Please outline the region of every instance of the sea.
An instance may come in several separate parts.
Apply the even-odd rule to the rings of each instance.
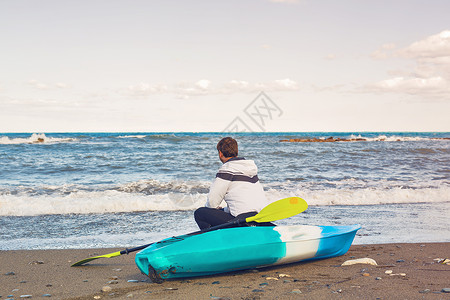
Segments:
[[[209,133],[140,133],[0,133],[0,250],[31,249],[68,249],[137,246],[198,230],[193,215],[194,209],[204,206],[210,186],[220,165],[216,145],[223,136],[233,136],[239,142],[239,156],[254,160],[258,167],[259,178],[270,201],[296,196],[305,199],[309,206],[306,211],[291,218],[276,221],[276,225],[345,225],[358,224],[362,226],[355,239],[356,244],[450,242],[450,132],[367,132]],[[310,139],[310,142],[282,142],[291,139]],[[335,142],[327,142],[331,136]]]

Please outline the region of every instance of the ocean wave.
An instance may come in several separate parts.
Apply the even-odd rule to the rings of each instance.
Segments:
[[[124,139],[128,139],[135,138],[142,139],[147,137],[147,135],[125,135],[123,136],[119,136],[116,138]]]
[[[326,137],[307,137],[297,138],[283,139],[279,142],[403,142],[409,142],[414,141],[418,142],[423,141],[429,141],[434,140],[446,141],[450,140],[450,138],[446,137],[429,137],[409,136],[405,136],[393,135],[389,136],[385,134],[374,137],[367,137],[360,135],[353,135],[353,134],[348,137],[332,137],[334,136]]]
[[[357,135],[352,135],[351,134],[350,139],[355,140],[361,139],[369,142],[374,141],[374,142],[379,141],[393,142],[402,141],[418,141],[439,140],[449,140],[449,138],[437,138],[429,137],[409,136],[389,135],[380,135],[376,137],[365,137],[360,135],[356,136]]]
[[[177,135],[174,133],[154,133],[144,134],[146,133],[140,134],[136,134],[132,133],[134,134],[127,134],[115,136],[113,136],[113,138],[124,139],[140,139],[161,140],[178,140],[183,139],[183,134]]]
[[[206,200],[206,194],[192,194],[170,193],[162,195],[152,195],[132,194],[116,191],[109,190],[100,192],[88,192],[82,191],[65,196],[38,196],[4,195],[0,196],[0,216],[27,216],[40,215],[65,214],[113,213],[145,211],[160,211],[191,210],[203,206]]]
[[[292,196],[298,196],[306,200],[310,206],[331,206],[336,205],[340,206],[345,205],[357,206],[362,205],[402,204],[413,203],[429,203],[450,202],[450,186],[443,186],[439,188],[430,187],[428,188],[410,188],[394,187],[389,189],[381,188],[363,188],[359,189],[347,188],[335,188],[320,190],[308,190],[304,189],[287,191],[283,190],[269,189],[267,194],[270,200],[280,199]]]
[[[182,193],[186,194],[201,193],[207,193],[209,189],[210,182],[182,181],[175,181],[163,182],[156,180],[151,179],[149,180],[142,180],[121,185],[115,189],[122,192],[131,193],[140,193],[148,195],[166,193]]]
[[[60,143],[64,143],[76,141],[76,139],[72,138],[67,138],[47,137],[45,134],[41,133],[42,134],[33,133],[30,137],[22,138],[16,137],[18,138],[12,138],[5,136],[0,137],[0,144],[6,144],[4,145],[11,144],[39,144]]]
[[[158,194],[148,194],[133,188],[131,191],[109,190],[100,191],[74,190],[68,194],[34,195],[28,193],[8,194],[3,193],[0,197],[0,216],[24,216],[58,214],[74,214],[113,213],[147,211],[162,211],[193,210],[204,205],[207,199],[207,194],[193,189],[189,192],[174,189]],[[269,202],[293,196],[298,196],[306,200],[310,206],[374,205],[391,204],[424,203],[450,202],[450,188],[447,184],[440,187],[412,188],[393,187],[388,189],[384,188],[333,188],[318,190],[300,188],[282,189],[271,188],[265,192]]]
[[[118,185],[87,185],[75,184],[53,185],[31,186],[25,186],[21,185],[15,186],[6,186],[0,187],[0,196],[6,196],[11,195],[24,197],[41,196],[68,196],[73,194],[84,193],[120,192],[126,194],[152,195],[171,194],[185,194],[208,193],[211,182],[191,181],[171,181],[165,182],[151,179],[147,179]]]

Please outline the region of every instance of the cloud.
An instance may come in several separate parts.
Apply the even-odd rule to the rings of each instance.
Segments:
[[[285,79],[280,79],[267,82],[252,83],[247,81],[239,80],[232,80],[217,88],[209,90],[209,94],[224,94],[247,93],[254,93],[263,91],[268,92],[273,92],[290,91],[294,91],[299,89],[299,84],[295,81],[286,77]]]
[[[398,58],[417,59],[426,58],[431,59],[435,58],[448,57],[450,54],[450,30],[445,30],[437,34],[433,35],[421,40],[417,41],[402,49],[395,49],[398,47],[393,43],[384,44],[378,49],[371,54],[371,57],[375,59]]]
[[[396,47],[396,45],[392,43],[388,43],[390,44],[383,44],[380,48],[373,52],[370,56],[374,59],[386,59],[392,56],[392,52]]]
[[[211,81],[204,79],[200,80],[195,83],[195,86],[201,90],[207,90],[211,83]]]
[[[67,84],[59,82],[60,83],[56,83],[55,86],[56,88],[63,89],[69,88],[71,87]]]
[[[394,44],[387,44],[383,45],[371,55],[374,59],[397,58],[412,60],[415,62],[415,67],[407,71],[401,71],[395,70],[388,72],[391,74],[397,74],[397,76],[364,86],[363,90],[378,93],[396,93],[412,95],[426,99],[450,100],[450,30],[445,30],[439,33],[414,42],[405,48],[397,49]]]
[[[183,99],[187,99],[191,96],[198,96],[210,94],[212,92],[211,85],[211,81],[206,79],[202,79],[193,83],[191,82],[183,82],[175,84],[174,88],[170,89],[169,88],[169,92],[174,94],[179,98]]]
[[[157,94],[175,94],[178,98],[187,99],[192,96],[198,96],[224,94],[247,93],[252,93],[264,91],[266,92],[281,91],[294,91],[299,89],[299,85],[296,81],[286,78],[260,83],[252,83],[248,81],[240,80],[232,80],[221,85],[213,85],[211,80],[206,79],[202,79],[195,82],[180,82],[173,85],[159,84],[140,83],[136,85],[131,85],[126,89],[119,92],[121,94],[138,97],[145,97]]]
[[[320,92],[324,92],[343,93],[350,93],[353,89],[354,91],[354,86],[349,84],[339,84],[328,86],[318,86],[314,84],[312,85],[311,86],[312,90],[319,93]]]
[[[134,96],[148,96],[154,94],[159,94],[164,93],[168,91],[168,87],[166,85],[160,84],[153,85],[146,83],[140,83],[138,84],[129,86],[127,90],[129,94],[130,94]]]
[[[446,57],[450,56],[450,30],[445,30],[440,33],[435,35],[430,36],[422,40],[414,42],[409,46],[405,48],[398,51],[398,55],[408,58],[435,58]]]
[[[288,78],[285,79],[277,80],[274,81],[272,86],[273,86],[272,90],[278,90],[282,91],[293,90],[298,90],[299,88],[297,82],[294,81]],[[270,87],[269,90],[271,90]]]
[[[249,89],[250,85],[251,84],[247,81],[237,80],[232,80],[226,84],[225,87],[226,90],[239,92],[240,91],[245,91]]]
[[[49,89],[49,86],[46,84],[44,84],[34,79],[33,79],[29,81],[28,84],[35,88],[40,90],[44,90]]]
[[[450,99],[450,82],[446,79],[439,76],[427,78],[408,77],[398,77],[384,80],[374,84],[367,87],[368,90],[372,90],[374,92],[385,92],[404,93],[417,96]]]
[[[65,89],[70,88],[70,85],[61,82],[48,84],[47,83],[43,83],[37,80],[33,79],[28,81],[28,85],[29,85],[34,88],[40,90],[46,90]]]

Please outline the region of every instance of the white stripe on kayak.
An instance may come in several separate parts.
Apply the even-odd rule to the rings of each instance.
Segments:
[[[275,226],[274,229],[281,235],[280,240],[286,243],[286,255],[274,264],[282,264],[294,262],[314,257],[318,250],[319,245],[321,236],[322,229],[318,226],[298,225],[293,226]]]

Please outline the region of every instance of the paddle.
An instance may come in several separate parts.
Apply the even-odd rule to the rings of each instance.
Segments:
[[[193,235],[215,230],[245,223],[254,222],[262,223],[263,222],[271,222],[291,217],[300,213],[306,210],[308,206],[305,200],[298,197],[291,197],[282,199],[272,203],[263,208],[259,213],[254,216],[243,219],[239,219],[202,230],[187,234],[188,235]],[[144,245],[112,253],[88,258],[84,259],[73,264],[72,267],[76,266],[80,266],[86,263],[99,258],[110,258],[141,250],[155,243],[151,243]]]

